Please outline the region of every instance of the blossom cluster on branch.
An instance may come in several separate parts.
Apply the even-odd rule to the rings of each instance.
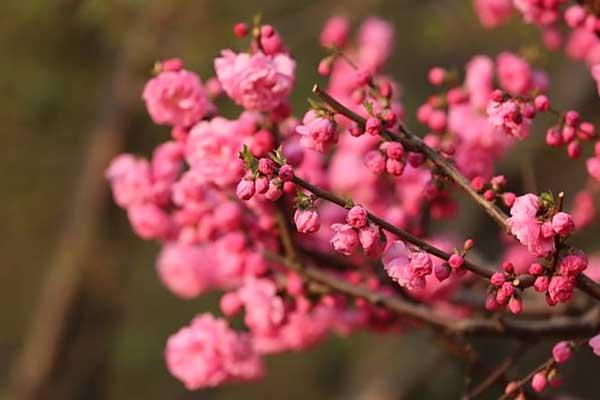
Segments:
[[[514,193],[497,164],[522,140],[536,140],[536,115],[547,112],[554,121],[544,140],[551,147],[565,146],[568,156],[576,160],[597,137],[594,125],[582,119],[576,110],[559,111],[548,95],[550,77],[519,54],[507,51],[496,56],[476,55],[467,62],[462,81],[459,72],[436,66],[424,74],[435,91],[415,112],[425,134],[417,136],[406,126],[401,84],[383,72],[394,46],[394,27],[377,17],[362,22],[353,41],[350,21],[340,16],[328,19],[319,39],[326,54],[315,70],[328,79],[326,91],[315,85],[308,109],[295,118],[288,100],[294,85],[296,63],[276,28],[259,22],[235,24],[234,35],[250,44],[245,51],[224,50],[214,61],[215,77],[203,81],[177,58],[157,63],[155,76],[147,83],[142,96],[152,121],[170,128],[171,138],[157,146],[149,160],[126,153],[115,158],[105,172],[117,204],[125,209],[134,232],[145,240],[157,240],[162,247],[157,263],[158,277],[173,294],[187,300],[218,289],[221,317],[202,312],[169,338],[166,348],[167,369],[190,390],[263,377],[263,355],[305,349],[322,341],[330,332],[345,336],[360,329],[396,334],[431,325],[450,336],[484,334],[545,337],[587,337],[596,355],[600,350],[598,302],[600,298],[600,260],[573,246],[571,238],[596,220],[594,198],[600,178],[600,143],[586,163],[590,178],[583,189],[565,201],[565,193]],[[547,43],[556,41],[556,26],[563,16],[572,30],[569,49],[597,40],[595,7],[576,5],[564,9],[566,1],[518,0],[475,0],[475,7],[485,27],[497,26],[516,8],[527,22],[542,26]],[[499,242],[504,256],[494,262],[476,263],[477,242],[456,232],[430,234],[432,221],[454,219],[461,211],[457,198],[462,191],[500,225]],[[556,365],[565,361],[580,342],[561,341],[554,350],[554,360],[528,377],[536,392],[558,382]],[[591,299],[568,317],[559,305],[573,300],[577,287]],[[236,119],[220,117],[217,104],[226,96],[243,110]],[[538,320],[533,314],[522,320],[517,319],[542,300],[552,318]],[[507,386],[507,396],[522,396],[524,383]],[[585,56],[591,65],[594,60],[590,43]],[[467,292],[480,300],[472,302],[463,301]],[[502,314],[506,307],[514,316]]]

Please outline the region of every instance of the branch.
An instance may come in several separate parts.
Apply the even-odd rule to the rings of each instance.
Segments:
[[[521,391],[524,385],[528,383],[533,377],[537,373],[543,370],[550,370],[557,364],[553,357],[550,357],[540,365],[534,369],[523,378],[519,381],[513,382],[513,386],[511,390],[505,393],[499,400],[507,400]],[[580,340],[573,344],[573,351],[577,350],[581,345],[587,341],[587,339],[583,340]]]
[[[361,298],[374,305],[383,307],[388,310],[416,321],[428,324],[449,334],[464,335],[498,336],[515,337],[525,339],[543,337],[579,337],[593,335],[600,327],[600,308],[594,308],[579,317],[559,317],[540,320],[521,321],[511,318],[488,319],[478,318],[459,320],[444,317],[427,307],[409,302],[397,296],[372,291],[364,286],[350,283],[329,272],[310,266],[306,266],[296,261],[291,261],[279,254],[267,251],[264,255],[273,261],[299,273],[307,279],[323,285],[336,292],[357,298]]]
[[[505,377],[506,373],[525,352],[525,351],[531,344],[527,342],[521,342],[495,369],[474,388],[463,396],[463,400],[468,400],[476,398],[493,386],[503,378]]]
[[[400,133],[395,133],[388,130],[383,131],[382,135],[400,143],[409,150],[421,153],[427,157],[435,166],[464,191],[504,230],[508,233],[507,215],[493,203],[486,200],[472,188],[470,183],[454,165],[435,150],[430,147],[419,137],[407,129],[403,124],[399,124]],[[312,91],[334,110],[352,120],[364,128],[366,120],[362,117],[339,102],[315,84]],[[600,285],[585,275],[581,273],[577,280],[577,287],[584,292],[595,299],[600,300]],[[526,288],[533,285],[535,277],[525,274],[516,279],[517,287]],[[471,263],[465,263],[468,269],[482,276],[489,278],[494,271],[486,269],[479,269]],[[421,249],[429,252],[425,247]],[[434,253],[429,253],[444,258]]]
[[[499,225],[504,229],[508,230],[506,222],[507,217],[505,213],[492,203],[486,200],[472,188],[470,182],[462,175],[458,169],[435,150],[424,143],[422,139],[407,129],[403,124],[399,124],[400,133],[395,133],[388,130],[383,131],[385,135],[402,144],[408,149],[412,151],[422,153],[430,160],[449,178],[459,186]],[[366,120],[340,103],[326,92],[320,89],[319,85],[314,85],[312,92],[318,96],[336,111],[341,114],[354,121],[364,128]]]

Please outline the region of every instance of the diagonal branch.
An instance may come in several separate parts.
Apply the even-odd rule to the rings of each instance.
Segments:
[[[455,166],[436,151],[424,143],[422,139],[407,129],[403,124],[399,125],[400,133],[395,133],[385,129],[382,135],[400,143],[409,150],[423,154],[442,172],[457,185],[497,223],[503,230],[508,231],[508,227],[506,222],[507,216],[503,211],[494,204],[486,200],[471,187],[470,183]],[[312,92],[318,96],[334,110],[360,125],[364,128],[366,120],[362,117],[339,102],[318,86],[314,85]],[[581,273],[577,279],[577,287],[584,292],[595,299],[600,300],[600,285],[585,275]],[[494,271],[485,268],[481,268],[469,262],[465,262],[466,268],[479,275],[489,278]],[[533,285],[535,278],[527,273],[518,277],[516,282],[520,288],[525,288]],[[387,228],[394,228],[398,232],[397,228],[375,216],[373,221],[385,229],[401,237],[403,236]],[[430,247],[421,247],[425,251],[440,258],[445,259],[442,253],[436,253],[432,246],[426,245]],[[404,239],[420,247],[405,236]],[[379,224],[377,220],[385,224]]]

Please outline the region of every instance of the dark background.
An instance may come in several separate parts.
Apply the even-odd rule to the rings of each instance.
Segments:
[[[241,46],[231,33],[231,25],[259,13],[279,30],[298,62],[298,79],[292,98],[296,115],[302,115],[312,84],[318,79],[314,71],[322,52],[318,46],[318,34],[326,18],[340,12],[350,17],[355,25],[368,14],[383,16],[397,29],[395,52],[387,70],[402,83],[409,122],[414,127],[414,111],[429,95],[426,75],[429,66],[440,65],[461,69],[473,54],[484,53],[493,56],[502,49],[524,50],[537,55],[535,65],[546,69],[553,75],[552,95],[557,108],[578,107],[588,119],[598,122],[598,98],[585,67],[539,49],[538,30],[516,21],[491,32],[480,27],[469,1],[443,0],[357,1],[121,0],[3,0],[0,15],[0,123],[0,177],[2,185],[0,200],[0,399],[96,399],[231,399],[441,399],[458,398],[464,385],[464,364],[437,345],[438,339],[429,333],[388,336],[358,334],[349,339],[332,338],[312,351],[269,357],[267,378],[257,383],[226,387],[190,394],[167,372],[161,355],[166,338],[202,310],[214,309],[215,299],[210,295],[194,301],[178,300],[159,284],[153,268],[158,245],[137,239],[129,229],[123,212],[112,205],[102,173],[111,157],[122,150],[147,155],[155,144],[168,138],[168,130],[151,124],[139,95],[155,60],[178,55],[205,79],[213,75],[212,60],[222,48]],[[574,191],[584,182],[584,162],[567,162],[565,155],[543,147],[543,120],[531,138],[501,166],[517,191],[543,189]],[[459,237],[476,236],[488,258],[497,254],[497,232],[479,211],[469,207],[452,229]],[[567,367],[569,390],[593,399],[599,363],[587,353]],[[501,357],[508,349],[491,340],[476,343],[491,363]],[[543,344],[522,362],[521,372],[546,358],[549,344]],[[576,239],[585,249],[596,250],[598,229],[594,226]],[[538,188],[526,187],[532,175]],[[32,390],[43,376],[40,393]],[[221,105],[226,114],[233,108]]]

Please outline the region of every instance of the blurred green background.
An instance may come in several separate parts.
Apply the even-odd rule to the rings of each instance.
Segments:
[[[233,22],[248,21],[258,12],[279,30],[298,62],[298,80],[292,98],[296,115],[301,115],[314,80],[317,62],[324,54],[317,45],[319,31],[326,18],[337,13],[346,14],[356,26],[365,15],[379,15],[393,23],[397,30],[395,51],[387,71],[402,83],[409,123],[414,126],[414,109],[427,98],[430,89],[425,79],[429,66],[440,65],[461,69],[472,54],[495,54],[502,49],[534,51],[539,44],[538,30],[515,21],[493,32],[481,29],[469,1],[445,0],[361,1],[117,0],[3,0],[0,16],[0,44],[4,58],[0,64],[0,112],[3,132],[0,136],[0,175],[4,187],[0,210],[0,305],[0,399],[449,399],[458,398],[464,385],[464,364],[434,344],[439,340],[427,332],[400,336],[357,334],[349,340],[333,338],[312,351],[269,357],[267,378],[260,382],[189,393],[167,373],[161,354],[167,337],[199,312],[216,306],[211,296],[192,301],[179,301],[158,283],[154,270],[155,244],[138,240],[129,230],[124,214],[112,205],[102,173],[110,157],[123,150],[147,155],[155,144],[168,138],[168,130],[151,124],[139,95],[155,60],[173,56],[183,57],[189,67],[205,79],[213,75],[212,60],[222,48],[240,46],[230,31]],[[530,173],[538,179],[538,188],[573,191],[584,181],[583,162],[565,164],[566,156],[553,156],[542,146],[543,128],[501,167],[519,191]],[[562,108],[577,107],[598,123],[596,90],[584,66],[541,51],[535,63],[555,76],[552,93]],[[466,212],[457,223],[460,236],[474,235],[490,245],[487,256],[496,255],[497,232],[479,211]],[[598,398],[587,383],[597,374],[599,363],[582,354],[578,370],[568,367],[570,388],[584,398]],[[492,340],[476,343],[486,352],[487,361],[498,360],[506,349]],[[40,393],[32,393],[27,382],[50,370]],[[597,226],[576,239],[583,245],[594,249]],[[541,360],[548,347],[544,346],[523,363],[525,367]],[[23,352],[24,343],[38,343]]]

